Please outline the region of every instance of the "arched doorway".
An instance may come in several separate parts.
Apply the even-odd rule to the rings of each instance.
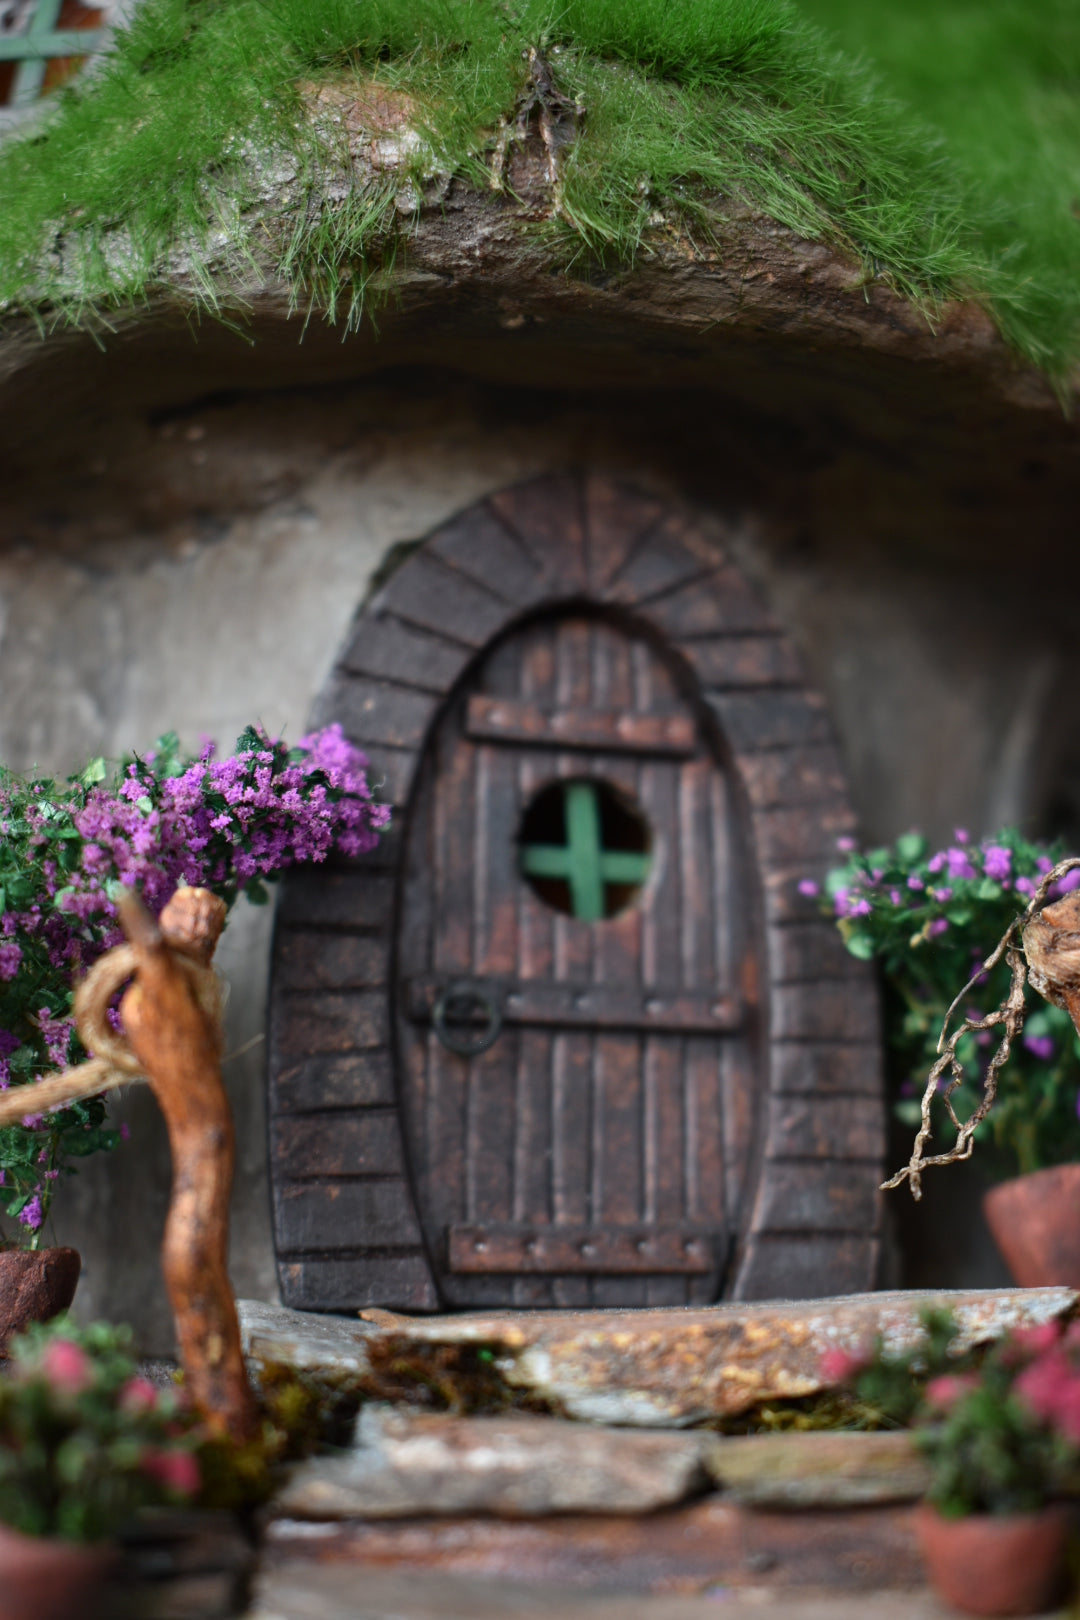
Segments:
[[[805,688],[792,647],[726,555],[720,528],[603,477],[546,478],[493,496],[425,540],[362,613],[319,710],[367,749],[398,810],[396,830],[369,863],[293,875],[280,904],[273,984],[270,1098],[276,1233],[285,1303],[305,1308],[656,1304],[851,1291],[873,1284],[883,1127],[875,986],[797,884],[824,865],[852,817],[821,699]]]

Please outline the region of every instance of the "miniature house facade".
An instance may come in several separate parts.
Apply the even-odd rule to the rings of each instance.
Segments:
[[[723,527],[605,476],[551,476],[495,493],[425,539],[359,616],[317,710],[363,746],[395,807],[395,832],[360,869],[304,870],[285,882],[271,986],[271,1169],[282,1298],[298,1308],[645,1305],[865,1290],[874,1283],[884,1130],[875,985],[798,885],[854,823],[822,699],[807,688],[793,646],[725,553]]]
[[[271,908],[236,907],[218,956],[230,986],[224,1053],[239,1146],[231,1266],[237,1293],[314,1310],[676,1304],[1005,1280],[992,1254],[937,1242],[936,1182],[918,1209],[896,1198],[901,1239],[883,1242],[879,1187],[888,1151],[874,972],[850,956],[817,895],[843,837],[885,842],[908,830],[1080,829],[1080,744],[1059,716],[1078,675],[1072,612],[1080,474],[1077,434],[1046,381],[1016,361],[981,310],[949,304],[931,330],[922,313],[832,250],[756,217],[725,216],[707,255],[661,239],[629,267],[568,275],[542,232],[543,188],[516,202],[448,177],[445,191],[410,215],[384,304],[354,333],[300,317],[274,271],[217,287],[220,321],[191,322],[191,285],[179,259],[145,302],[90,333],[8,312],[0,338],[0,761],[62,774],[152,743],[164,731],[230,743],[252,721],[291,738],[335,720],[365,752],[394,824],[370,856],[290,873]],[[173,1345],[156,1257],[169,1180],[167,1145],[152,1100],[137,1090],[116,1106],[134,1141],[87,1164],[59,1207],[56,1237],[82,1249],[81,1312],[133,1322],[149,1354]],[[350,159],[362,181],[380,140],[362,99]]]

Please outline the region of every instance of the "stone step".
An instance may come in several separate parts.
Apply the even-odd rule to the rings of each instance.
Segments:
[[[639,1514],[676,1503],[707,1487],[702,1438],[694,1434],[605,1429],[548,1417],[514,1413],[504,1417],[458,1417],[369,1405],[360,1413],[354,1448],[343,1454],[313,1458],[295,1468],[270,1507],[279,1516],[313,1519],[381,1518],[482,1513],[510,1517],[536,1517],[565,1512]]]
[[[328,1522],[278,1518],[267,1525],[262,1546],[263,1570],[306,1559],[318,1566],[351,1565],[359,1592],[370,1568],[512,1582],[523,1587],[550,1585],[600,1593],[695,1594],[710,1586],[740,1590],[765,1586],[791,1591],[813,1586],[847,1593],[920,1587],[923,1577],[910,1505],[884,1505],[796,1512],[752,1509],[715,1493],[685,1505],[641,1515],[567,1514],[521,1520],[477,1516]]]
[[[742,1589],[708,1587],[699,1595],[642,1597],[585,1593],[564,1587],[527,1587],[505,1581],[472,1579],[420,1571],[388,1571],[376,1568],[318,1567],[306,1560],[277,1567],[259,1576],[250,1620],[555,1620],[717,1620],[718,1615],[744,1620],[948,1620],[951,1614],[923,1587],[897,1592],[842,1594],[830,1591],[777,1594],[764,1587]]]
[[[1012,1327],[1037,1325],[1072,1312],[1079,1296],[1062,1287],[1021,1290],[874,1293],[820,1300],[725,1304],[707,1308],[569,1312],[509,1312],[420,1318],[373,1311],[371,1321],[299,1313],[247,1301],[240,1304],[246,1347],[250,1356],[366,1380],[377,1394],[386,1351],[411,1360],[419,1374],[429,1358],[447,1384],[447,1349],[491,1351],[493,1369],[508,1393],[549,1404],[556,1413],[581,1420],[644,1427],[678,1427],[738,1414],[763,1401],[810,1396],[822,1390],[821,1357],[830,1347],[860,1353],[880,1335],[889,1349],[910,1348],[921,1338],[920,1313],[928,1307],[951,1307],[961,1325],[961,1347],[994,1340]]]
[[[820,1431],[721,1437],[706,1444],[703,1454],[705,1465],[714,1482],[726,1495],[748,1506],[795,1509],[826,1508],[918,1500],[929,1486],[930,1468],[918,1451],[910,1432],[861,1433]]]

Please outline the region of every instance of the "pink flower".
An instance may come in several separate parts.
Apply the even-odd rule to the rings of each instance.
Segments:
[[[836,1385],[850,1383],[867,1365],[868,1357],[864,1354],[853,1354],[837,1346],[832,1346],[822,1354],[819,1363],[819,1373],[824,1383]]]
[[[802,895],[808,898],[812,898],[818,895],[819,891],[819,886],[814,880],[808,879],[802,879],[798,885],[798,892]]]
[[[120,1391],[118,1403],[121,1410],[130,1414],[140,1414],[149,1412],[155,1409],[158,1399],[158,1391],[150,1381],[141,1377],[134,1377],[127,1382]]]
[[[94,1383],[94,1369],[89,1357],[73,1340],[58,1338],[48,1343],[41,1357],[41,1368],[49,1382],[60,1392],[70,1395],[80,1395]]]
[[[159,1482],[168,1492],[182,1496],[191,1496],[198,1492],[201,1484],[201,1476],[198,1462],[191,1453],[184,1451],[168,1451],[163,1449],[147,1448],[141,1459],[140,1466],[145,1473]]]
[[[1008,1341],[1008,1349],[1017,1351],[1025,1356],[1040,1356],[1055,1346],[1061,1337],[1061,1329],[1058,1322],[1052,1321],[1034,1327],[1016,1329],[1010,1335]]]
[[[961,1399],[978,1387],[979,1379],[977,1374],[943,1375],[931,1380],[926,1387],[926,1399],[931,1406],[947,1411]]]
[[[841,836],[836,839],[835,843],[837,850],[843,853],[848,853],[853,852],[856,846],[856,842],[854,838],[849,836]]]

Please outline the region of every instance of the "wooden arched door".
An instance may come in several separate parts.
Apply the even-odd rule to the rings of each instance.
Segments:
[[[461,685],[429,744],[409,821],[395,989],[407,1148],[423,1226],[443,1297],[453,1305],[683,1304],[715,1298],[721,1285],[763,1089],[751,1052],[757,983],[747,866],[729,779],[659,651],[625,625],[572,610],[538,618],[508,635]]]
[[[798,884],[823,874],[853,819],[822,699],[806,687],[793,647],[730,559],[722,525],[602,476],[571,474],[503,490],[453,519],[416,547],[358,617],[314,718],[339,721],[367,753],[396,821],[370,857],[289,873],[279,902],[271,994],[269,1105],[275,1232],[283,1300],[298,1308],[347,1311],[370,1304],[424,1311],[457,1304],[636,1304],[847,1293],[874,1285],[884,1130],[877,1005],[873,978]],[[494,1036],[474,1057],[450,1050]]]

